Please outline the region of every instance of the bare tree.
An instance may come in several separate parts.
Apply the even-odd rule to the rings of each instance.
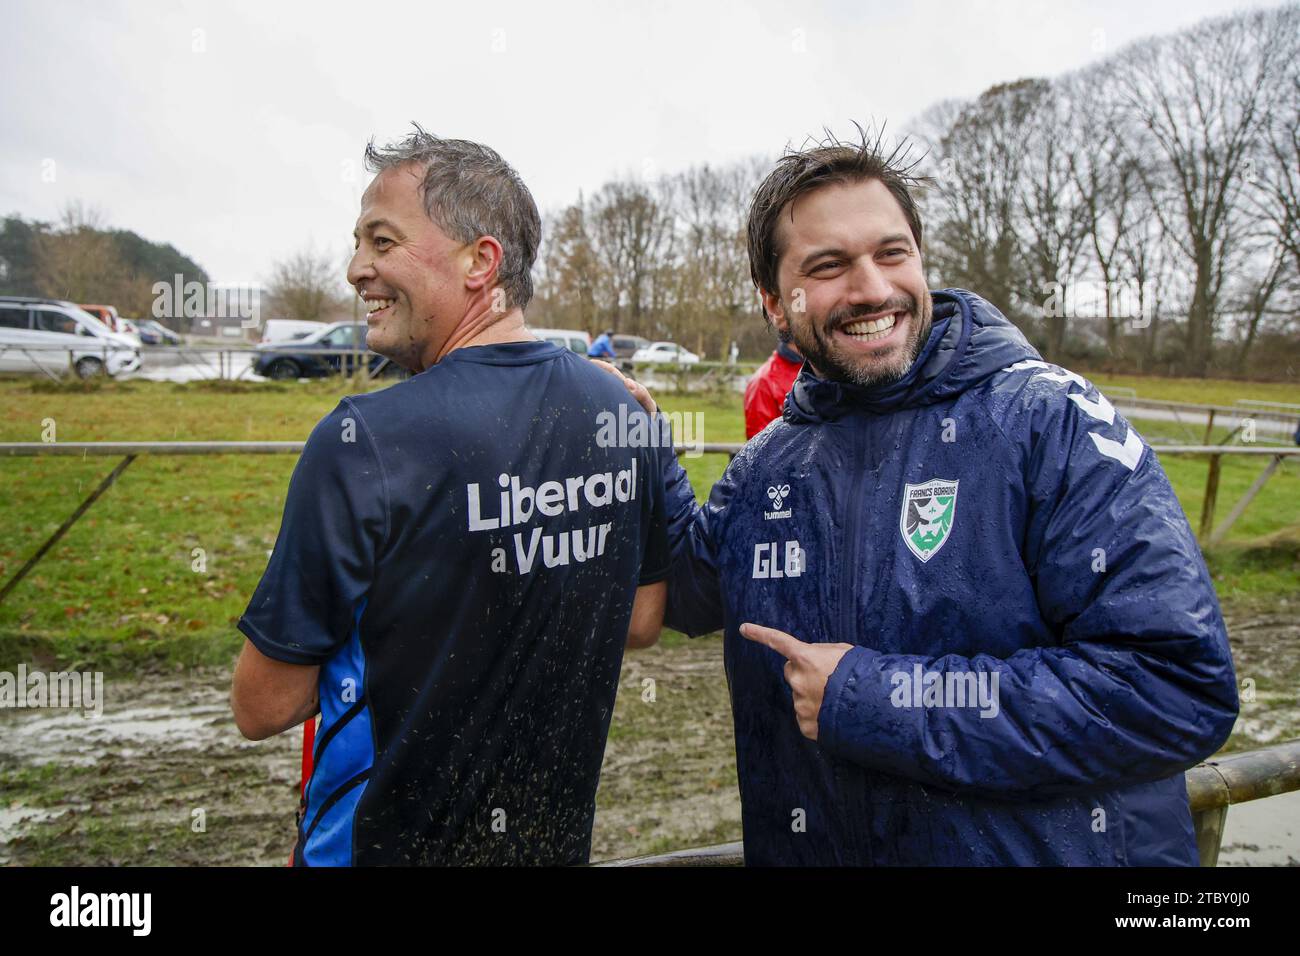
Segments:
[[[745,241],[745,221],[748,199],[757,183],[752,182],[752,166],[742,164],[723,168],[706,166],[692,168],[670,179],[674,213],[679,235],[680,254],[674,327],[693,336],[696,351],[708,349],[717,355],[724,355],[731,341],[740,337],[739,323],[744,312],[752,319],[752,298]]]
[[[927,171],[936,185],[924,195],[930,221],[927,228],[931,267],[945,285],[965,287],[978,292],[1024,326],[1034,313],[1022,305],[1026,284],[1017,219],[1026,156],[1024,129],[1041,93],[1033,80],[992,87],[972,103],[943,102],[930,110],[919,122],[921,140],[929,146]]]
[[[130,289],[131,282],[111,235],[105,229],[102,211],[75,201],[63,208],[57,229],[37,233],[35,252],[37,280],[42,295],[84,303],[117,303]]]
[[[1140,356],[1145,368],[1155,364],[1164,306],[1173,294],[1174,280],[1174,252],[1153,209],[1153,198],[1147,191],[1140,189],[1133,194],[1133,212],[1130,226],[1122,233],[1118,250],[1123,270],[1131,279],[1136,298],[1136,327],[1144,333]]]
[[[1101,285],[1107,351],[1114,359],[1122,356],[1124,349],[1122,331],[1124,309],[1116,309],[1121,292],[1134,292],[1140,309],[1143,301],[1142,280],[1124,269],[1127,261],[1133,259],[1124,243],[1139,242],[1138,263],[1145,268],[1145,235],[1138,235],[1141,226],[1135,221],[1141,199],[1141,181],[1135,161],[1125,153],[1123,117],[1109,69],[1105,65],[1080,72],[1064,80],[1074,107],[1076,136],[1068,160],[1069,174],[1080,204],[1081,226],[1086,237],[1087,250]]]
[[[1257,338],[1262,323],[1276,292],[1282,287],[1288,264],[1288,250],[1281,242],[1275,242],[1270,245],[1270,254],[1263,272],[1259,277],[1250,282],[1245,294],[1242,311],[1244,327],[1242,341],[1233,366],[1235,373],[1243,373],[1246,369],[1251,349]]]
[[[1064,353],[1067,328],[1069,291],[1073,286],[1090,210],[1071,168],[1076,156],[1094,146],[1078,136],[1078,127],[1067,120],[1073,108],[1064,89],[1041,80],[1025,81],[1017,92],[1026,110],[1022,136],[1024,145],[1017,195],[1017,227],[1027,288],[1020,290],[1022,299],[1042,302],[1046,357],[1059,361]]]
[[[532,314],[541,318],[539,323],[554,327],[573,328],[597,334],[599,321],[597,295],[600,284],[599,262],[587,225],[586,203],[580,193],[577,202],[550,218],[554,224],[548,228],[539,258],[542,269],[542,280],[537,285],[536,304],[529,309]]]
[[[267,287],[272,308],[281,317],[303,321],[322,321],[342,303],[343,295],[337,266],[328,254],[318,253],[313,248],[307,248],[275,263]]]
[[[1149,149],[1161,158],[1161,177],[1149,177],[1144,184],[1155,198],[1153,207],[1164,229],[1190,266],[1192,281],[1187,320],[1187,368],[1197,376],[1207,373],[1225,280],[1241,256],[1243,174],[1263,135],[1267,100],[1300,28],[1300,9],[1294,6],[1206,21],[1182,33],[1138,43],[1116,61],[1128,111],[1144,134],[1130,153],[1136,158]],[[1152,166],[1140,163],[1137,169],[1150,172]]]
[[[617,181],[606,184],[594,198],[590,221],[600,262],[601,298],[606,317],[602,322],[639,334],[647,324],[647,307],[656,294],[653,284],[661,274],[661,257],[670,243],[672,228],[671,218],[648,184],[629,181]]]

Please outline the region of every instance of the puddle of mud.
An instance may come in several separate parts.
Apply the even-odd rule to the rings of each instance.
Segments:
[[[35,824],[57,817],[62,811],[49,810],[32,807],[20,806],[12,808],[0,807],[0,845],[6,844],[21,834],[23,830]]]
[[[103,714],[98,719],[71,710],[0,710],[0,865],[144,864],[284,865],[292,844],[301,744],[298,730],[253,744],[237,732],[228,708],[230,670],[211,668],[185,674],[106,682]],[[670,650],[655,648],[628,655],[602,777],[592,859],[607,859],[740,837],[730,715],[719,642],[712,640]],[[657,683],[654,702],[641,698],[646,676]],[[193,831],[195,810],[202,810],[204,831]]]
[[[1225,612],[1236,674],[1242,698],[1239,716],[1225,750],[1240,750],[1256,748],[1300,737],[1300,614]]]
[[[97,719],[76,712],[56,713],[60,716],[31,717],[29,713],[5,726],[6,739],[0,746],[0,752],[5,758],[35,765],[53,763],[77,766],[91,766],[111,755],[122,757],[143,756],[161,749],[173,752],[205,749],[226,742],[222,720],[229,715],[228,705],[223,700],[219,703],[191,705],[181,714],[170,704],[131,707],[119,712],[107,711]]]
[[[1221,866],[1300,866],[1300,792],[1293,792],[1229,807],[1218,863]]]
[[[235,728],[228,705],[230,670],[209,668],[184,674],[106,681],[102,716],[95,718],[74,710],[6,710],[0,717],[0,862],[23,865],[222,864],[283,864],[291,847],[299,753],[292,733],[256,745],[244,739]]]

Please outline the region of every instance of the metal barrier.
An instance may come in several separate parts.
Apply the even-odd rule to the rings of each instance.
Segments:
[[[1258,408],[1270,410],[1280,410],[1280,414],[1288,414],[1292,417],[1300,417],[1300,404],[1250,399],[1238,399],[1234,404],[1248,406],[1252,409]]]
[[[4,601],[17,585],[98,499],[140,455],[285,454],[299,454],[305,444],[300,441],[104,442],[25,443],[0,443],[0,457],[23,457],[54,456],[77,457],[123,456],[121,461],[0,590],[0,602]],[[1184,455],[1209,455],[1210,468],[1201,520],[1200,537],[1212,546],[1219,542],[1278,468],[1284,458],[1300,456],[1300,448],[1270,448],[1205,445],[1152,445],[1157,454]],[[1270,456],[1271,460],[1257,479],[1234,507],[1223,524],[1211,531],[1219,480],[1221,458],[1226,455]],[[744,447],[743,443],[701,443],[697,449],[703,453],[726,454],[732,458]],[[674,449],[680,455],[688,451],[683,445]]]
[[[1187,771],[1185,780],[1201,866],[1216,866],[1226,817],[1230,806],[1300,790],[1300,739],[1260,749],[1217,756]],[[735,842],[707,847],[693,848],[662,854],[601,862],[599,866],[639,866],[662,867],[693,866],[744,866],[743,842]]]

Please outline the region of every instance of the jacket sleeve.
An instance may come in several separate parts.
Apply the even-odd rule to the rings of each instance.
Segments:
[[[1046,625],[1059,637],[1057,645],[1026,648],[1006,658],[888,655],[860,646],[845,655],[828,682],[819,716],[819,742],[831,752],[875,770],[954,790],[970,789],[988,795],[1057,794],[1135,784],[1173,776],[1217,751],[1230,734],[1239,706],[1225,627],[1208,572],[1183,510],[1154,454],[1102,396],[1079,391],[1077,375],[1069,379],[1082,401],[1061,392],[1052,412],[1034,411],[1024,461],[1027,514],[1022,554]],[[944,681],[988,688],[988,706],[943,707],[905,706],[904,678],[936,671]]]
[[[668,626],[694,637],[714,632],[723,626],[724,616],[717,557],[716,533],[730,496],[731,466],[714,487],[707,502],[702,506],[698,504],[684,468],[675,454],[665,454],[663,458],[669,551],[672,559],[665,622]]]

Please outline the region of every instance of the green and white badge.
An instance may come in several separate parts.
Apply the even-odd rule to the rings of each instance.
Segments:
[[[948,541],[954,518],[958,487],[958,480],[931,479],[921,484],[905,484],[900,520],[900,532],[909,550],[923,562],[927,562]]]

